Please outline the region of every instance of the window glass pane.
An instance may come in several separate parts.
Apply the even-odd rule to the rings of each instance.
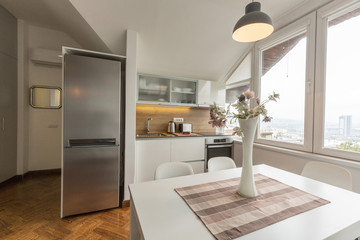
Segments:
[[[306,33],[302,33],[262,52],[262,65],[261,88],[261,100],[265,99],[274,91],[280,94],[280,100],[277,102],[271,102],[266,105],[269,115],[274,118],[268,123],[260,121],[260,132],[259,137],[265,139],[291,143],[300,144],[304,144],[305,90],[306,68]]]
[[[226,101],[225,106],[227,110],[230,104],[230,108],[229,114],[227,118],[228,119],[227,124],[225,130],[226,132],[231,133],[233,132],[233,128],[237,127],[239,126],[238,121],[233,120],[232,117],[234,115],[230,114],[237,111],[236,110],[233,106],[232,108],[231,104],[237,103],[235,102],[238,100],[238,96],[239,96],[244,92],[248,90],[249,90],[249,84],[245,84],[247,85],[244,85],[232,88],[226,89]]]
[[[226,103],[229,104],[235,103],[238,99],[238,95],[239,96],[244,92],[248,90],[249,90],[249,84],[245,84],[247,85],[244,85],[232,88],[226,89]]]
[[[359,62],[358,57],[360,53],[360,34],[356,33],[360,26],[360,10],[357,9],[334,19],[331,19],[328,23],[326,69],[325,113],[324,140],[324,147],[329,148],[360,152],[360,113],[359,108],[360,104],[359,91],[360,87],[359,68]]]

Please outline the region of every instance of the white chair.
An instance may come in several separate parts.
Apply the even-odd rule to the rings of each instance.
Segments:
[[[352,190],[352,176],[350,172],[346,169],[342,167],[335,165],[327,163],[321,162],[308,162],[304,167],[301,174],[302,176],[306,177],[336,186],[342,188],[349,190]]]
[[[222,170],[234,168],[236,168],[236,166],[234,162],[231,158],[227,157],[212,157],[208,162],[208,172],[210,172]]]
[[[156,168],[155,175],[155,180],[163,179],[181,176],[189,175],[193,175],[194,173],[192,168],[190,164],[182,162],[168,162],[170,163],[165,163],[161,164]]]

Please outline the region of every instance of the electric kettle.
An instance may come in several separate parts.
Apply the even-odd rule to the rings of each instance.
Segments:
[[[168,124],[168,131],[166,132],[171,133],[175,133],[176,131],[176,123],[172,121],[171,120]]]

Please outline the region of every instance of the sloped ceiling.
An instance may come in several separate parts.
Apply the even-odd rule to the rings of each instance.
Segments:
[[[90,49],[105,52],[110,52],[110,50],[100,38],[68,0],[0,0],[0,4],[18,19],[22,19],[32,24],[43,27],[65,32],[86,49]]]
[[[248,0],[120,0],[0,0],[1,4],[17,17],[42,25],[56,28],[67,33],[87,49],[126,55],[126,30],[131,29],[138,32],[138,71],[145,73],[208,80],[223,80],[249,45],[233,41],[231,37],[232,30],[236,22],[244,13],[245,6],[252,1]],[[261,0],[262,10],[271,16],[275,22],[279,22],[284,14],[296,9],[305,4],[319,4],[330,0],[319,0],[315,1],[305,0]]]
[[[105,0],[100,5],[98,0],[70,0],[70,1],[112,51],[118,54],[125,55],[125,32],[128,28],[139,32],[138,53],[138,72],[210,80],[221,80],[242,54],[248,45],[243,43],[238,43],[232,40],[231,36],[233,28],[238,19],[244,14],[245,6],[251,1],[235,0],[123,0]],[[274,18],[304,2],[303,0],[261,0],[263,10]],[[282,7],[273,7],[278,5]]]

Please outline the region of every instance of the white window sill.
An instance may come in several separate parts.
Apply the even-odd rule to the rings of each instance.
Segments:
[[[304,157],[308,159],[332,163],[349,167],[360,169],[360,162],[343,158],[334,157],[330,156],[323,155],[295,150],[288,149],[284,148],[261,144],[257,143],[254,143],[254,147],[257,148],[265,149],[271,151],[287,154],[295,156]],[[242,144],[241,138],[234,138],[234,143],[237,144]]]

